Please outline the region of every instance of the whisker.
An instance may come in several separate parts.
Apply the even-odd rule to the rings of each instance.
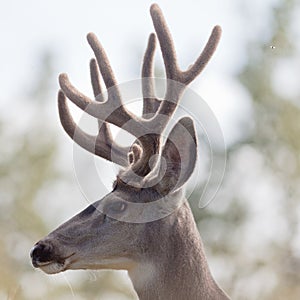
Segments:
[[[98,275],[97,271],[89,271],[88,274],[88,280],[93,282],[97,281],[98,276],[97,273]]]
[[[60,274],[62,275],[66,282],[71,292],[73,299],[75,299],[75,294],[71,284],[67,277],[64,273]]]

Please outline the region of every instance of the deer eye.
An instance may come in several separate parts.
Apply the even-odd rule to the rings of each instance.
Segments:
[[[127,207],[127,204],[123,201],[118,201],[113,203],[109,206],[109,210],[114,213],[120,213],[125,211]]]

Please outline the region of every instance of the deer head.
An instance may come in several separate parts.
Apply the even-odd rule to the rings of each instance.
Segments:
[[[88,34],[87,39],[96,57],[90,61],[91,81],[95,100],[91,99],[76,89],[70,82],[66,74],[61,74],[59,78],[60,90],[58,94],[58,106],[61,123],[68,135],[79,145],[92,153],[115,163],[122,167],[113,185],[113,190],[102,199],[94,203],[49,234],[35,245],[31,252],[32,264],[49,274],[61,272],[68,269],[122,269],[131,270],[143,261],[147,261],[156,250],[158,242],[166,243],[172,224],[182,216],[182,207],[188,207],[184,204],[183,187],[193,172],[197,156],[197,141],[193,120],[189,117],[183,117],[173,127],[163,145],[161,136],[174,112],[185,88],[204,68],[216,49],[221,33],[220,26],[215,26],[203,51],[192,66],[186,71],[180,70],[171,36],[159,6],[153,4],[150,10],[156,34],[152,33],[149,38],[142,67],[143,113],[141,117],[134,115],[123,105],[117,82],[103,48],[93,33]],[[67,98],[83,110],[99,121],[99,131],[97,136],[93,136],[80,129],[73,120],[67,105]],[[166,91],[163,100],[155,97],[153,60],[157,36],[164,61],[166,76]],[[123,147],[112,141],[109,124],[113,124],[133,135],[136,139],[131,147]],[[104,99],[100,83],[100,73],[107,88],[107,100]]]

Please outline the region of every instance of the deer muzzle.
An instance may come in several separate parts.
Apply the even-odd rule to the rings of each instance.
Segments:
[[[32,259],[32,264],[35,268],[39,268],[45,272],[45,273],[52,274],[58,273],[64,271],[67,267],[69,263],[70,259],[69,259],[74,253],[71,254],[65,257],[56,252],[54,245],[48,241],[41,241],[37,243],[32,249],[30,253],[31,261]]]

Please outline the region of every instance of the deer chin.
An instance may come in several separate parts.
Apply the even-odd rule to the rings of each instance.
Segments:
[[[50,263],[43,263],[43,264],[38,266],[39,270],[40,269],[47,274],[56,274],[62,272],[66,270],[65,265],[64,263],[52,262],[48,262]]]
[[[86,269],[93,270],[129,270],[135,267],[136,263],[132,260],[126,257],[110,258],[106,257],[108,258],[103,258],[98,261],[91,260],[91,261],[83,259],[77,258],[78,259],[75,258],[65,266],[64,270],[70,269],[75,270],[81,269],[86,270]]]
[[[71,257],[75,254],[73,254],[68,257],[59,261],[54,261],[42,262],[36,261],[34,264],[35,267],[40,269],[47,274],[56,274],[64,271],[68,269],[71,263]]]

